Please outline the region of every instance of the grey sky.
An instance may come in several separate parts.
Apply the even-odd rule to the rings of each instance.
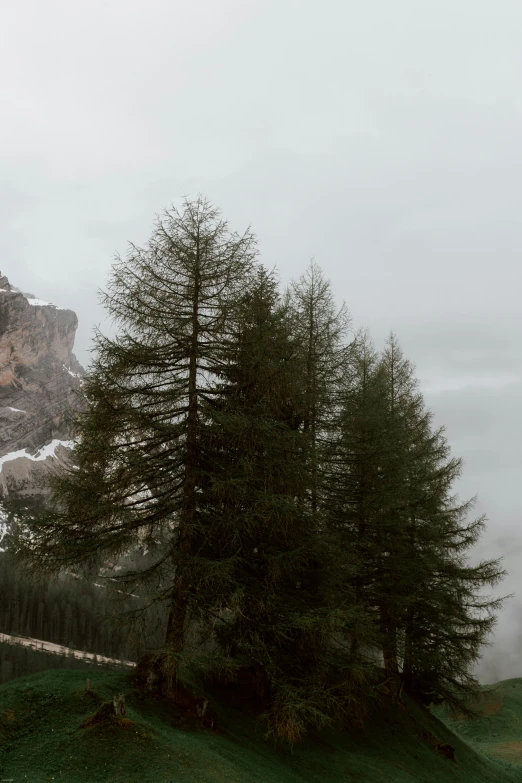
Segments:
[[[379,350],[393,328],[407,357],[415,364],[427,405],[446,428],[453,455],[465,458],[463,477],[455,487],[463,501],[479,493],[474,517],[485,511],[489,525],[471,560],[504,555],[509,575],[493,594],[517,593],[501,613],[496,634],[477,671],[483,681],[522,675],[522,536],[519,486],[522,463],[521,367],[522,204],[522,4],[516,0],[364,0],[219,0],[6,0],[0,7],[0,220],[0,269],[17,287],[77,312],[80,322],[75,353],[86,366],[92,326],[103,319],[95,290],[105,285],[114,252],[126,253],[126,242],[145,243],[157,212],[186,195],[205,194],[239,234],[251,223],[265,264],[278,267],[282,282],[299,275],[313,255],[351,311],[355,328],[368,326]]]

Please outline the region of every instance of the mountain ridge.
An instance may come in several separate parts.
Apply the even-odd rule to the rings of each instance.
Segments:
[[[84,371],[73,352],[78,320],[73,310],[58,307],[19,290],[0,271],[0,496],[45,496],[47,492],[45,482],[50,465],[66,461],[73,444],[68,420],[70,413],[83,407],[81,390]]]

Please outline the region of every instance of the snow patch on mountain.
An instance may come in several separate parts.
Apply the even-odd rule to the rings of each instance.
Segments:
[[[60,308],[53,304],[32,296],[24,295],[28,303],[33,306],[40,306],[47,307],[45,306],[51,307],[57,310],[65,310],[68,308]],[[6,289],[0,289],[1,291]]]
[[[64,364],[63,363],[63,367],[68,373],[70,375],[81,380],[83,379],[83,376],[81,374],[73,372],[70,368]]]
[[[47,306],[56,307],[56,306],[43,300],[42,300],[35,298],[27,298],[28,303],[33,306]]]
[[[72,450],[75,445],[75,441],[71,440],[66,441],[55,439],[52,442],[46,445],[38,451],[36,455],[34,456],[25,449],[12,452],[0,457],[0,471],[4,463],[5,463],[21,457],[25,457],[33,461],[40,461],[44,460],[48,457],[52,458],[56,457],[55,450],[60,445]]]

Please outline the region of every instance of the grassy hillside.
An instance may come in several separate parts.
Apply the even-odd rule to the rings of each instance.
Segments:
[[[522,781],[522,768],[491,760],[467,742],[478,741],[488,752],[494,745],[485,745],[486,728],[466,734],[466,725],[457,721],[461,739],[435,716],[407,701],[407,709],[391,705],[381,710],[369,729],[344,736],[329,730],[310,737],[292,751],[263,740],[263,729],[236,707],[213,704],[219,730],[205,729],[157,699],[139,700],[128,672],[87,672],[68,670],[54,670],[22,677],[0,686],[0,779],[36,783],[53,780],[74,783],[168,783],[187,781],[193,783],[295,783],[305,781],[312,783],[377,783],[381,781],[440,783],[455,781],[474,783]],[[499,717],[497,745],[508,736],[516,741],[516,710],[522,711],[522,679],[499,684],[504,707],[494,715]],[[127,695],[127,712],[125,718],[83,727],[83,723],[98,710],[99,705],[121,691]],[[454,748],[455,761],[446,757],[439,746],[449,744]],[[86,676],[91,676],[91,694],[86,691]]]
[[[432,708],[433,714],[441,719],[457,734],[467,742],[471,743],[490,758],[520,766],[522,780],[522,679],[510,679],[483,687],[481,697],[474,709],[480,710],[481,717],[470,722],[462,716],[451,717],[444,707]]]

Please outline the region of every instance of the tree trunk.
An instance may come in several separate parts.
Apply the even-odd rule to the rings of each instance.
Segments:
[[[397,636],[397,626],[394,618],[388,608],[383,605],[381,608],[381,622],[382,644],[384,663],[384,668],[386,676],[398,677],[399,672],[398,665]]]
[[[172,595],[171,604],[169,612],[167,627],[165,644],[174,652],[181,652],[183,648],[185,635],[188,601],[188,580],[186,577],[176,581]]]
[[[125,696],[124,694],[118,694],[113,697],[114,713],[116,717],[120,717],[125,715],[126,711]]]
[[[189,359],[187,435],[187,447],[185,467],[185,478],[183,490],[184,501],[181,522],[181,533],[178,543],[178,552],[183,556],[190,552],[190,534],[195,521],[196,503],[196,477],[197,455],[198,415],[197,379],[197,357],[198,353],[200,277],[196,272],[193,299],[192,326],[192,334]],[[181,652],[184,645],[188,603],[189,576],[185,570],[186,566],[182,563],[176,566],[175,586],[173,592],[167,627],[166,644],[173,653]],[[199,257],[199,236],[198,238],[197,252]]]

